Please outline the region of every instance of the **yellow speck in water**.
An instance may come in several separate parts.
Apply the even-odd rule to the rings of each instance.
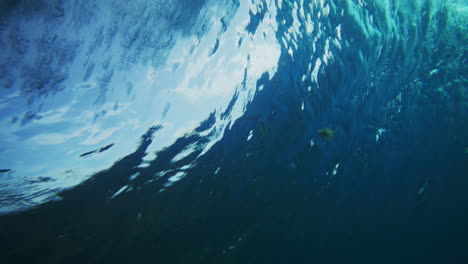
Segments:
[[[322,128],[318,130],[318,134],[324,138],[328,140],[332,139],[334,136],[335,135],[335,131],[329,128]]]

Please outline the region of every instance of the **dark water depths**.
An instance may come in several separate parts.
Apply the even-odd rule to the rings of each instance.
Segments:
[[[132,130],[138,141],[115,135],[97,144],[88,144],[86,152],[79,143],[61,142],[52,148],[34,149],[36,155],[45,156],[47,168],[91,166],[106,167],[70,185],[68,176],[50,176],[42,171],[42,190],[31,181],[29,190],[25,185],[28,174],[17,176],[21,170],[8,154],[14,142],[5,136],[0,175],[3,213],[0,217],[0,258],[2,263],[463,263],[468,257],[468,178],[467,51],[468,43],[467,26],[468,6],[462,1],[290,1],[194,1],[166,2],[164,25],[154,46],[145,46],[154,32],[137,29],[134,37],[92,54],[114,54],[110,63],[126,65],[100,77],[118,78],[124,70],[130,72],[140,64],[161,64],[171,60],[170,52],[185,38],[199,38],[194,53],[203,48],[203,38],[208,38],[207,55],[215,59],[247,55],[237,85],[221,107],[203,88],[194,92],[202,95],[200,104],[182,100],[182,95],[166,98],[157,93],[154,102],[160,110],[151,112],[151,104],[137,98],[154,96],[139,82],[133,82],[134,102],[142,107],[134,116],[154,120],[139,134]],[[43,96],[19,87],[20,95],[33,101],[20,111],[3,101],[2,119],[11,122],[10,113],[15,116],[29,109],[30,116],[39,116],[46,110],[35,107],[35,102],[50,104],[52,95]],[[175,133],[170,122],[200,107],[212,107],[188,133],[180,135],[171,143],[163,133]],[[125,142],[139,142],[108,165],[102,159],[83,159],[100,155],[112,155]],[[103,88],[92,98],[103,102],[93,104],[97,114],[108,101],[114,107],[112,88]],[[17,122],[3,128],[2,135],[21,135],[28,127]],[[76,164],[54,153],[75,148]],[[15,1],[1,1],[4,13],[23,8],[21,0],[9,8],[3,7]],[[156,74],[157,89],[172,83],[163,76]],[[223,61],[216,66],[233,76],[236,70]],[[81,20],[85,5],[64,5],[70,7]],[[219,28],[210,40],[209,22],[219,21]],[[11,16],[3,15],[3,33],[15,26],[7,23]],[[209,78],[221,72],[201,71],[197,78]],[[170,67],[205,67],[188,61]],[[229,31],[236,28],[237,41],[228,41]],[[131,119],[129,108],[114,115]],[[72,80],[76,69],[70,63],[67,78]],[[327,137],[317,131],[327,127],[334,135]],[[93,118],[107,130],[104,119],[107,115]],[[5,91],[8,76],[14,76],[12,72],[1,75]],[[268,52],[254,55],[256,44]],[[83,60],[78,50],[70,62]],[[273,60],[273,65],[259,66],[257,62]],[[124,89],[124,95],[128,86],[115,84],[114,90]],[[150,8],[149,2],[139,0],[140,7]],[[3,34],[2,46],[13,41]],[[33,198],[45,194],[49,197],[38,202]],[[133,11],[119,6],[121,14]],[[247,20],[239,19],[235,16],[243,13]],[[222,47],[235,46],[234,52]],[[222,87],[232,80],[223,79]],[[90,107],[84,104],[71,109]],[[148,153],[157,153],[149,160]],[[50,135],[41,139],[52,141]]]

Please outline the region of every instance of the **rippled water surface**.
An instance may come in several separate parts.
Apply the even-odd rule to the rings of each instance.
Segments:
[[[126,1],[0,0],[0,262],[5,263],[462,263],[468,256],[464,245],[468,244],[468,99],[468,4],[461,0],[294,0],[142,0]]]

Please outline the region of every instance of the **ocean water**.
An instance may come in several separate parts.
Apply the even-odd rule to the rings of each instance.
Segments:
[[[468,2],[461,0],[152,0],[121,1],[0,0],[0,263],[464,263],[468,257]]]

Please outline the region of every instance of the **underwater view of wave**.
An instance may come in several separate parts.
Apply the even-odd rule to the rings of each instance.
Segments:
[[[134,0],[128,1],[0,0],[0,262],[5,263],[463,263],[468,260],[468,4],[467,0]]]

